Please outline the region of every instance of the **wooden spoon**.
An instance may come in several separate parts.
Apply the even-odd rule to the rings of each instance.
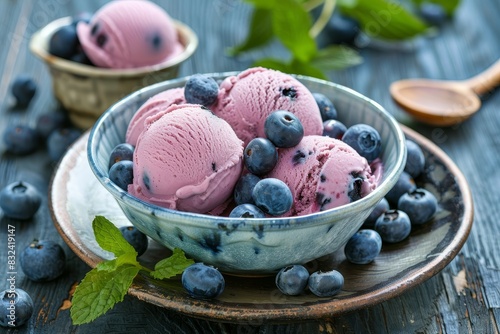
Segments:
[[[481,108],[481,103],[480,96],[490,91],[500,84],[500,60],[498,60],[486,70],[479,74],[469,79],[460,81],[447,81],[424,79],[410,79],[397,81],[391,84],[390,88],[390,92],[393,98],[399,105],[416,119],[424,123],[437,126],[449,126],[457,124],[466,120]]]

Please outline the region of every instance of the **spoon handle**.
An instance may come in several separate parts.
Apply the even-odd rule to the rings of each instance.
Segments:
[[[465,84],[471,89],[478,95],[482,95],[492,90],[497,86],[500,85],[500,60],[498,60],[484,71],[481,73],[465,81]]]

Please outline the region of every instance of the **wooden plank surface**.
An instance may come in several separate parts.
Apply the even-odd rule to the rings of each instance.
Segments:
[[[88,325],[72,326],[69,316],[70,294],[89,268],[65,246],[68,258],[66,273],[59,279],[46,283],[33,283],[18,272],[16,284],[30,293],[35,303],[35,313],[28,324],[16,330],[0,328],[0,332],[17,333],[264,333],[497,333],[500,313],[500,262],[499,229],[500,175],[497,171],[500,160],[499,116],[500,94],[494,91],[484,101],[483,109],[466,123],[450,128],[434,128],[415,123],[394,104],[387,91],[391,81],[408,77],[424,77],[444,79],[465,79],[478,73],[497,60],[500,53],[500,0],[463,0],[453,21],[443,27],[435,37],[417,40],[414,45],[388,49],[367,48],[360,50],[365,62],[355,68],[329,73],[331,80],[355,89],[382,104],[401,122],[417,130],[442,148],[455,162],[468,180],[473,194],[475,207],[475,222],[468,240],[459,255],[438,275],[398,297],[378,305],[331,319],[301,323],[274,325],[259,323],[232,325],[195,319],[154,306],[129,296],[105,316]],[[52,96],[48,70],[28,51],[28,42],[32,33],[54,19],[84,11],[94,12],[106,1],[34,0],[0,1],[0,134],[10,124],[22,122],[34,125],[37,115],[59,107]],[[175,18],[190,25],[200,37],[200,45],[194,56],[182,67],[180,76],[196,73],[241,70],[263,55],[286,56],[283,49],[276,45],[237,59],[225,56],[225,49],[244,39],[250,7],[238,0],[195,0],[173,1],[157,1]],[[19,179],[32,183],[46,195],[55,164],[49,161],[45,147],[28,156],[18,157],[3,153],[6,147],[0,142],[0,188]],[[6,229],[8,224],[16,225],[16,244],[19,250],[35,238],[49,238],[62,242],[53,225],[45,196],[41,208],[32,221],[20,222],[0,216],[0,290],[6,287]],[[38,95],[26,111],[12,109],[8,91],[11,80],[19,73],[30,73],[39,83]]]

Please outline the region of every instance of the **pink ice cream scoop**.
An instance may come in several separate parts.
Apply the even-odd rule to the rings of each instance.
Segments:
[[[236,135],[227,122],[216,116],[210,111],[198,105],[183,104],[171,106],[162,112],[147,118],[144,131],[139,137],[134,152],[134,176],[133,183],[128,188],[129,193],[147,202],[167,208],[198,213],[220,214],[232,195],[232,191],[241,174],[243,165],[243,143]]]
[[[283,216],[298,216],[322,211],[344,205],[366,196],[374,190],[380,181],[382,170],[381,164],[376,164],[376,170],[372,170],[366,159],[360,156],[355,150],[345,143],[339,140],[324,136],[305,136],[297,146],[279,150],[279,158],[276,167],[266,176],[280,179],[290,187],[294,201],[292,208]]]
[[[248,69],[235,76],[228,77],[221,83],[217,101],[213,108],[215,114],[224,119],[232,126],[238,136],[246,144],[255,137],[264,137],[264,123],[267,116],[275,110],[286,110],[296,115],[304,126],[304,135],[321,135],[323,130],[322,118],[317,104],[311,92],[301,83],[293,77],[278,71],[257,67]]]
[[[184,95],[184,88],[173,88],[157,94],[150,98],[139,108],[130,121],[126,134],[126,142],[135,146],[138,138],[144,129],[145,125],[145,121],[148,117],[156,114],[166,109],[173,104],[179,104],[186,103]]]
[[[77,27],[77,33],[84,52],[94,65],[100,67],[120,69],[129,68],[135,68],[154,65],[164,62],[177,55],[184,49],[179,41],[175,26],[169,15],[159,6],[149,1],[143,0],[116,0],[110,2],[99,9],[93,17],[90,23],[80,22]]]

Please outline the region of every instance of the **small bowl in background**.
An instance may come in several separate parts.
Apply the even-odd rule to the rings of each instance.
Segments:
[[[108,109],[111,105],[132,92],[155,83],[178,77],[180,65],[194,53],[198,45],[198,39],[195,33],[186,25],[178,21],[173,20],[180,40],[184,47],[184,51],[177,56],[161,64],[146,67],[130,69],[113,69],[101,68],[82,64],[54,56],[48,52],[48,44],[53,33],[63,26],[71,23],[72,17],[65,17],[53,21],[40,30],[34,33],[30,42],[30,50],[47,64],[52,78],[53,92],[56,98],[68,112],[71,122],[76,126],[82,129],[90,128],[103,112]]]
[[[382,183],[373,192],[358,201],[336,208],[304,216],[254,219],[221,217],[178,211],[159,207],[137,199],[111,182],[108,176],[108,161],[111,151],[116,145],[125,141],[125,134],[130,120],[139,107],[149,98],[165,90],[183,86],[188,78],[172,80],[146,87],[126,97],[108,109],[94,125],[90,132],[87,150],[87,154],[91,169],[104,188],[112,194],[131,223],[153,239],[171,249],[180,248],[191,258],[214,266],[223,272],[238,275],[262,275],[271,274],[290,264],[304,263],[334,252],[344,245],[359,228],[375,206],[393,186],[404,168],[406,157],[405,137],[396,120],[377,103],[348,88],[329,82],[301,76],[296,76],[312,92],[322,93],[334,101],[340,120],[347,126],[359,123],[366,123],[377,129],[381,136],[383,148],[381,156],[384,167]],[[211,74],[217,81],[235,73]]]

